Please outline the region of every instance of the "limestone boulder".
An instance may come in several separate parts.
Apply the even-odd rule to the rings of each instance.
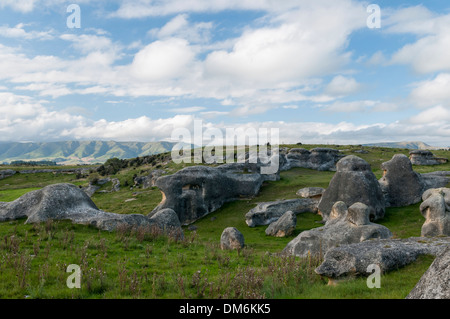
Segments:
[[[331,249],[337,246],[365,241],[373,239],[388,238],[392,238],[392,233],[384,226],[372,223],[369,219],[370,210],[367,205],[358,202],[347,208],[344,202],[338,201],[333,206],[328,220],[324,226],[305,231],[301,233],[284,248],[283,253],[302,257],[313,256],[321,256]]]
[[[292,148],[286,156],[288,162],[290,167],[300,167],[318,170],[321,171],[336,171],[336,162],[344,156],[337,150],[329,148],[315,148],[310,151],[302,148]]]
[[[307,198],[298,198],[296,199],[292,199],[258,203],[256,207],[247,212],[245,216],[246,222],[249,227],[253,227],[261,225],[268,225],[276,221],[283,215],[288,211],[292,211],[294,214],[298,214],[308,212],[317,213],[317,201],[313,199]]]
[[[147,189],[157,185],[155,185],[156,179],[163,175],[166,174],[166,170],[157,169],[152,171],[147,175],[143,176],[137,176],[134,180],[134,182],[135,186],[139,186],[143,188],[141,189]]]
[[[224,203],[241,198],[250,198],[257,195],[264,180],[261,174],[252,172],[243,172],[236,170],[204,166],[192,166],[183,169],[172,175],[161,176],[157,179],[155,185],[161,190],[163,197],[162,201],[150,214],[150,216],[165,208],[170,208],[176,212],[181,223],[185,225],[192,223],[202,217],[220,208]]]
[[[220,240],[220,248],[223,250],[238,249],[238,250],[243,248],[245,244],[243,235],[237,228],[233,227],[228,227],[222,232]]]
[[[291,235],[294,231],[296,227],[297,221],[297,219],[296,214],[291,211],[288,211],[282,215],[278,220],[270,224],[266,231],[265,230],[266,235],[276,237],[286,237]]]
[[[324,262],[314,270],[318,274],[333,279],[337,279],[352,276],[368,276],[373,272],[368,272],[369,265],[378,265],[382,273],[396,270],[413,262],[421,255],[439,255],[450,243],[450,237],[435,239],[417,237],[413,237],[406,239],[383,239],[371,240],[341,246],[330,249],[325,255]]]
[[[443,158],[435,157],[433,153],[431,151],[425,150],[414,150],[409,152],[410,156],[409,157],[413,165],[435,165],[444,164],[448,162],[448,158]]]
[[[425,222],[422,227],[421,235],[425,237],[446,236],[450,236],[450,188],[439,188],[437,189],[431,189],[424,192],[423,197],[423,201],[420,207],[421,214],[426,218]]]
[[[296,192],[296,196],[297,195],[304,198],[310,198],[318,200],[321,198],[323,193],[324,193],[325,189],[321,187],[307,187],[305,188],[300,189]]]
[[[354,155],[350,155],[343,158],[336,164],[337,170],[330,182],[328,187],[324,192],[318,204],[318,210],[325,222],[328,220],[333,206],[336,202],[341,201],[345,203],[347,208],[357,202],[363,203],[369,207],[369,216],[372,221],[383,218],[385,211],[385,201],[383,193],[379,183],[372,171],[370,165],[364,160]]]
[[[14,175],[18,172],[15,171],[10,169],[5,169],[7,170],[0,170],[0,180]]]
[[[429,268],[406,298],[407,299],[450,299],[450,245],[445,250],[438,255]]]
[[[143,227],[148,228],[157,227],[163,232],[170,229],[179,237],[182,232],[179,222],[175,222],[175,212],[169,212],[170,217],[162,217],[157,215],[152,218],[139,214],[120,214],[105,212],[99,209],[85,192],[75,185],[63,183],[46,186],[41,189],[30,192],[24,195],[12,202],[0,203],[0,222],[26,218],[25,223],[38,223],[45,222],[49,220],[69,220],[76,224],[89,225],[96,227],[102,230],[113,231],[117,229],[120,225],[124,225],[128,227]],[[164,215],[169,214],[165,211]]]
[[[413,171],[411,162],[407,156],[402,154],[397,154],[389,161],[382,163],[381,167],[384,172],[382,177],[379,182],[386,201],[386,207],[400,207],[415,204],[421,201],[424,186],[420,174]]]

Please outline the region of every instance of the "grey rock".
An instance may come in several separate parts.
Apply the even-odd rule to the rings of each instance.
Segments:
[[[448,158],[443,158],[435,157],[431,151],[423,150],[413,150],[415,151],[410,151],[410,159],[412,164],[417,165],[435,165],[444,164],[448,162]]]
[[[324,188],[320,187],[308,187],[300,189],[295,194],[304,198],[311,198],[319,200],[324,192],[325,190]]]
[[[420,202],[424,187],[420,174],[413,171],[411,163],[408,157],[402,154],[397,154],[389,161],[382,163],[381,167],[384,172],[383,176],[379,181],[382,190],[386,201],[386,207],[399,207],[411,205]]]
[[[18,172],[15,171],[10,169],[5,169],[7,170],[0,170],[0,180],[14,175]]]
[[[405,299],[450,299],[450,245],[443,252],[438,255],[429,268]]]
[[[220,248],[223,250],[234,249],[238,249],[238,250],[243,248],[245,244],[243,235],[239,230],[234,227],[227,227],[223,232],[220,239]]]
[[[164,212],[151,218],[140,214],[118,214],[106,212],[99,210],[87,194],[77,186],[63,183],[59,184],[50,185],[38,190],[27,193],[16,200],[12,202],[4,203],[0,203],[0,222],[27,218],[25,223],[37,223],[44,222],[48,220],[70,220],[76,224],[91,225],[103,230],[112,231],[121,225],[132,227],[158,227],[163,233],[167,229],[172,228],[176,228],[178,235],[182,232],[179,221],[175,220],[176,216],[175,212]]]
[[[113,178],[112,180],[111,178],[112,186],[112,190],[110,191],[115,192],[121,191],[120,190],[120,180],[117,178]]]
[[[143,190],[144,189],[147,189],[156,186],[156,180],[161,176],[167,173],[165,170],[157,169],[152,171],[147,175],[145,176],[139,176],[134,179],[135,186],[141,186]]]
[[[313,169],[321,171],[332,171],[336,170],[336,164],[343,156],[339,151],[334,149],[328,148],[315,148],[310,151],[302,148],[292,148],[286,156],[288,162],[290,167],[300,167]]]
[[[307,198],[299,198],[297,199],[292,199],[258,203],[256,207],[247,212],[245,216],[246,222],[249,227],[253,227],[261,225],[268,225],[276,221],[287,211],[291,211],[295,214],[310,212],[317,213],[317,201],[313,199]]]
[[[425,217],[426,220],[421,229],[421,236],[425,237],[444,236],[450,236],[450,188],[439,188],[437,189],[431,189],[424,192],[423,197],[423,201],[420,207],[421,214]]]
[[[424,173],[420,174],[423,186],[423,191],[428,190],[426,189],[439,188],[446,187],[450,181],[450,172],[446,171],[437,171],[439,172]]]
[[[191,166],[183,169],[172,175],[161,176],[156,181],[156,186],[160,189],[163,194],[163,200],[150,214],[150,216],[162,209],[166,208],[170,208],[177,212],[180,221],[183,225],[187,225],[212,212],[221,207],[224,203],[244,197],[252,197],[257,195],[264,180],[260,173],[238,173],[230,169],[201,166]]]
[[[385,199],[379,183],[372,171],[370,165],[364,160],[354,155],[350,155],[343,158],[336,164],[337,170],[330,182],[328,187],[323,194],[318,205],[318,209],[324,220],[327,221],[334,203],[342,200],[348,207],[359,201],[360,202],[367,205],[370,211],[370,220],[376,220],[384,217],[385,209]]]
[[[100,186],[91,184],[90,184],[86,187],[82,188],[85,193],[90,197],[92,197],[99,188],[100,190]]]
[[[413,262],[421,255],[437,255],[443,251],[450,243],[450,237],[434,238],[413,237],[406,239],[378,239],[365,241],[341,246],[330,249],[325,255],[324,262],[314,270],[317,274],[334,279],[350,276],[369,276],[371,273],[367,271],[369,265],[375,264],[378,265],[383,273],[398,269],[407,265]]]
[[[301,232],[297,237],[287,244],[283,251],[284,254],[303,257],[312,256],[322,256],[328,251],[336,246],[360,242],[376,238],[392,238],[392,233],[384,226],[372,223],[369,220],[370,208],[362,203],[355,203],[347,209],[347,207],[344,202],[336,202],[333,206],[330,217],[324,226]]]
[[[291,235],[294,231],[296,227],[297,219],[296,214],[295,214],[291,211],[287,211],[286,213],[281,216],[278,220],[270,224],[266,231],[265,230],[266,235],[270,236],[279,237],[286,237]]]

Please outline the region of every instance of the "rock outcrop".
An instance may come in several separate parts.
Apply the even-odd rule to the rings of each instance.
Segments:
[[[25,223],[37,223],[44,222],[48,220],[69,220],[77,224],[91,225],[103,230],[112,231],[121,225],[132,227],[157,227],[163,232],[177,233],[177,238],[182,232],[181,227],[175,222],[173,216],[177,214],[172,211],[166,211],[151,218],[138,214],[118,214],[106,212],[99,210],[95,204],[85,192],[75,185],[62,183],[51,185],[38,190],[27,193],[16,200],[12,202],[0,203],[0,222],[27,218]],[[170,223],[165,223],[164,220],[170,220]],[[168,215],[165,219],[160,216]]]
[[[415,151],[410,151],[410,159],[412,164],[415,165],[435,165],[444,164],[448,162],[448,158],[443,158],[435,157],[431,151],[423,150],[413,150]]]
[[[319,201],[322,196],[323,192],[324,194],[325,189],[321,187],[308,187],[300,189],[295,194],[304,198],[310,198]]]
[[[422,227],[421,236],[427,237],[444,236],[450,236],[450,188],[438,188],[436,189],[431,189],[424,192],[423,197],[423,201],[420,207],[421,214],[425,217],[426,220]]]
[[[330,249],[325,255],[324,262],[314,270],[317,274],[334,279],[350,276],[368,276],[372,273],[367,272],[369,265],[375,264],[379,266],[382,273],[398,269],[407,265],[413,262],[421,255],[437,255],[443,251],[450,243],[450,237],[434,238],[427,238],[417,237],[419,238],[397,239],[384,239],[364,241],[359,243],[344,245]]]
[[[172,175],[161,176],[157,179],[155,184],[161,191],[163,195],[162,202],[149,214],[152,215],[164,208],[170,208],[177,212],[179,219],[182,224],[189,224],[210,213],[221,207],[224,203],[244,197],[252,197],[257,195],[265,177],[258,173],[247,173],[239,171],[235,171],[228,167],[222,168],[218,167],[196,166],[191,166],[183,169]]]
[[[450,245],[443,252],[438,255],[429,268],[406,298],[407,299],[450,299]]]
[[[324,192],[318,205],[318,209],[324,220],[327,221],[331,212],[333,206],[336,202],[341,201],[345,203],[347,208],[357,202],[363,203],[369,207],[370,220],[376,220],[384,217],[385,209],[385,199],[379,183],[372,171],[370,165],[364,160],[354,155],[350,155],[343,158],[336,164],[337,170],[330,182],[328,187]]]
[[[135,186],[141,186],[143,190],[144,189],[147,189],[157,185],[154,183],[156,183],[157,178],[158,178],[163,175],[166,174],[166,170],[157,169],[152,171],[147,175],[145,176],[139,176],[134,179],[134,182]]]
[[[297,199],[292,199],[258,203],[256,207],[250,210],[245,216],[246,222],[249,227],[253,227],[261,225],[268,225],[276,221],[284,214],[288,211],[292,211],[294,214],[298,214],[306,212],[310,212],[317,213],[317,201],[313,199],[307,198],[299,198]]]
[[[0,180],[14,175],[18,172],[15,171],[10,169],[5,169],[7,170],[0,170]]]
[[[302,257],[323,255],[332,248],[341,245],[355,243],[372,239],[387,238],[392,237],[392,233],[384,226],[372,223],[369,220],[370,208],[364,204],[360,203],[355,203],[347,209],[346,203],[338,201],[333,205],[331,213],[328,220],[324,226],[305,231],[299,234],[296,238],[289,242],[283,251],[283,253]]]
[[[282,215],[278,220],[270,224],[266,231],[265,230],[266,235],[276,237],[286,237],[291,235],[294,231],[296,227],[297,219],[296,214],[291,211],[288,211]]]
[[[236,249],[238,250],[243,248],[245,244],[243,235],[239,230],[234,227],[227,227],[222,233],[220,240],[220,248],[223,250]]]
[[[343,156],[339,151],[334,149],[328,148],[315,148],[310,151],[306,149],[300,148],[292,148],[286,156],[287,162],[288,160],[289,167],[297,167],[308,168],[317,170],[322,171],[332,171],[336,170],[336,164]]]
[[[413,171],[411,163],[408,157],[402,154],[397,154],[389,161],[382,163],[381,167],[384,172],[383,176],[379,181],[382,190],[386,201],[386,207],[400,207],[415,204],[421,201],[424,185],[420,174]]]

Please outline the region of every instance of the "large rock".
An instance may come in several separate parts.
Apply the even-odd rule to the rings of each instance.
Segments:
[[[324,192],[318,205],[318,209],[324,220],[327,221],[334,203],[341,201],[345,203],[347,208],[357,202],[365,204],[369,207],[370,213],[370,220],[376,220],[384,217],[385,209],[385,199],[379,183],[372,171],[370,165],[364,160],[352,154],[341,159],[336,165],[337,171],[331,180],[328,187]]]
[[[297,198],[299,199],[279,200],[280,201],[266,202],[258,203],[256,207],[250,210],[245,216],[246,222],[249,227],[253,227],[261,225],[267,225],[272,223],[278,220],[284,213],[291,210],[294,214],[298,214],[306,212],[310,212],[317,213],[317,201],[313,199],[307,198]]]
[[[302,148],[292,148],[286,156],[288,162],[290,167],[300,167],[313,169],[321,171],[332,171],[336,170],[336,162],[344,156],[337,150],[329,148],[315,148],[310,151]]]
[[[419,237],[418,238],[398,239],[382,239],[365,241],[347,245],[343,245],[330,249],[325,255],[324,260],[320,266],[315,269],[316,274],[334,279],[350,276],[369,276],[372,272],[367,272],[368,266],[374,264],[379,266],[382,273],[398,269],[407,265],[415,261],[421,255],[437,255],[443,251],[450,243],[450,237],[434,238],[432,239]]]
[[[322,196],[323,192],[324,194],[325,189],[321,187],[308,187],[300,189],[295,194],[304,198],[307,198],[316,199],[318,202]]]
[[[142,188],[143,189],[147,189],[157,185],[154,183],[156,183],[157,178],[158,178],[164,174],[166,174],[166,170],[157,169],[152,171],[147,175],[145,176],[139,176],[134,179],[135,186],[141,186]]]
[[[266,235],[270,236],[279,237],[286,237],[291,235],[294,231],[295,230],[297,221],[296,214],[291,211],[287,211],[286,213],[281,216],[278,220],[270,224],[266,231],[265,230]]]
[[[234,227],[227,227],[223,232],[221,236],[220,243],[220,248],[223,250],[233,249],[237,249],[238,250],[243,248],[245,244],[243,235],[239,230]]]
[[[381,167],[384,172],[383,176],[379,181],[382,190],[386,201],[386,207],[399,207],[411,205],[420,202],[424,186],[420,174],[413,171],[411,163],[408,157],[402,154],[397,154],[389,161],[382,163]]]
[[[191,166],[183,169],[172,175],[161,176],[156,181],[156,185],[161,191],[163,195],[162,202],[152,211],[150,215],[154,214],[160,210],[166,208],[170,208],[177,212],[179,219],[182,224],[189,224],[210,213],[221,207],[224,203],[244,197],[252,197],[257,195],[264,180],[263,176],[258,173],[247,173],[230,169],[201,166]]]
[[[427,237],[442,236],[450,236],[450,188],[439,188],[437,189],[431,189],[424,192],[423,197],[423,201],[420,207],[421,214],[426,218],[426,220],[422,227],[421,236]]]
[[[450,246],[448,246],[442,253],[438,255],[429,268],[406,298],[407,299],[450,299]]]
[[[450,171],[435,171],[437,172],[424,173],[420,174],[423,185],[423,191],[428,190],[426,189],[439,188],[446,187],[450,181]]]
[[[444,164],[448,162],[448,158],[443,158],[435,157],[431,151],[423,150],[413,150],[415,151],[410,151],[410,159],[412,164],[417,165],[435,165]]]
[[[9,169],[5,169],[7,170],[0,170],[0,180],[14,175],[16,174],[16,171]]]
[[[176,231],[179,236],[182,231],[180,226],[175,222],[173,216],[176,212],[162,212],[161,214],[165,215],[169,214],[169,217],[163,218],[157,215],[150,218],[140,214],[118,214],[106,212],[99,210],[95,204],[85,192],[75,185],[62,183],[51,185],[38,190],[27,193],[16,200],[12,202],[4,203],[0,203],[0,222],[27,218],[25,223],[37,223],[44,222],[48,220],[69,220],[76,224],[91,225],[103,230],[112,231],[121,225],[132,227],[146,227],[150,228],[155,227],[160,228],[162,232],[170,229],[172,232]]]
[[[305,231],[299,234],[296,238],[289,242],[283,251],[284,254],[306,257],[310,255],[315,256],[319,256],[325,253],[332,248],[341,245],[355,243],[377,238],[388,238],[392,237],[392,233],[384,226],[372,223],[369,220],[370,208],[364,204],[360,203],[355,203],[347,209],[347,207],[344,202],[336,202],[333,206],[330,217],[324,226]]]

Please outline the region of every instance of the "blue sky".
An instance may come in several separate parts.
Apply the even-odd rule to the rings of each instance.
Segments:
[[[357,144],[371,142],[420,140],[436,146],[450,146],[450,7],[446,1],[424,1],[292,0],[279,1],[267,0],[193,1],[115,0],[72,1],[56,0],[1,0],[0,5],[0,141],[114,140],[119,141],[144,141],[167,140],[176,128],[192,129],[194,120],[202,120],[204,127],[224,129],[231,127],[279,128],[281,142]],[[369,28],[367,7],[373,3],[381,9],[381,28]],[[81,28],[69,28],[67,7],[72,4],[80,6]]]

